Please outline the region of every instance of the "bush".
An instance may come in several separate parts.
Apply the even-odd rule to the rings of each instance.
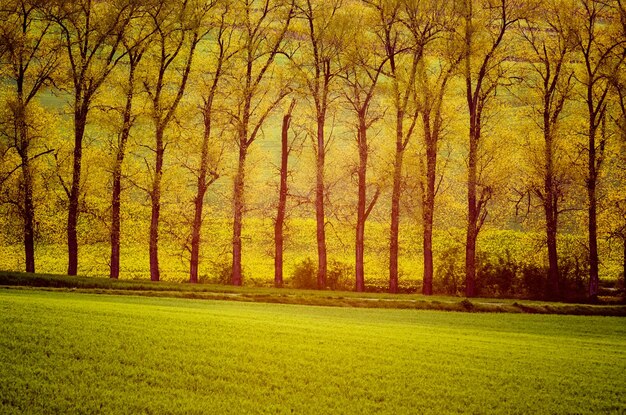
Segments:
[[[561,295],[564,299],[577,300],[585,299],[587,295],[587,289],[589,270],[589,259],[586,252],[577,252],[573,251],[570,256],[560,258],[559,265],[559,287]]]
[[[354,287],[353,269],[351,265],[337,260],[330,260],[328,264],[327,279],[327,288],[333,290],[352,290]],[[291,286],[295,288],[308,289],[317,289],[317,264],[311,258],[307,258],[297,264],[291,278]]]
[[[350,264],[335,260],[331,260],[328,265],[327,283],[327,287],[333,290],[341,290],[346,291],[354,289],[355,283],[353,268]]]
[[[305,289],[317,289],[317,267],[311,258],[306,258],[306,259],[297,264],[292,275],[291,280],[291,284],[294,288]]]
[[[464,266],[462,260],[462,248],[457,246],[444,249],[438,257],[436,269],[433,281],[433,291],[438,294],[457,295],[461,294],[465,290],[464,277]]]
[[[546,294],[548,270],[547,266],[528,259],[528,252],[519,252],[503,243],[501,249],[483,249],[477,252],[476,287],[478,295],[496,297],[519,297],[537,299],[544,299]],[[589,261],[587,253],[583,247],[571,246],[565,247],[559,253],[559,278],[560,298],[567,300],[580,300],[585,298],[587,286]],[[442,249],[436,258],[436,270],[433,283],[433,289],[435,293],[452,295],[462,295],[465,287],[464,247],[460,245],[442,247]]]
[[[523,292],[519,294],[525,297],[539,299],[544,298],[546,291],[548,270],[544,267],[539,266],[535,264],[526,264],[521,269],[521,273]]]
[[[498,297],[507,296],[513,296],[518,291],[518,277],[520,266],[512,257],[509,251],[505,249],[504,256],[495,256],[480,252],[477,258],[477,269],[476,284],[477,292],[482,295]]]
[[[199,282],[202,283],[229,285],[231,284],[232,272],[232,262],[228,259],[222,259],[224,260],[217,261],[213,263],[212,271],[210,275],[205,274],[199,275]],[[245,279],[245,275],[242,271],[242,284]]]

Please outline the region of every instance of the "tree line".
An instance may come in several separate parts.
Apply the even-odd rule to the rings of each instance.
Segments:
[[[465,236],[465,296],[476,296],[476,261],[478,237],[497,202],[503,168],[494,169],[499,147],[513,146],[505,130],[496,132],[496,119],[507,105],[521,108],[514,118],[526,120],[525,169],[520,182],[508,187],[517,211],[541,209],[548,263],[546,298],[560,299],[558,243],[562,215],[574,204],[584,206],[589,264],[588,296],[597,298],[599,281],[598,202],[616,211],[608,233],[625,244],[626,192],[621,182],[626,138],[626,3],[620,0],[550,0],[546,2],[517,0],[329,0],[72,0],[1,0],[0,53],[3,96],[0,146],[2,203],[16,212],[22,230],[26,272],[35,272],[36,211],[41,199],[34,183],[42,159],[54,166],[44,182],[62,189],[60,207],[66,212],[67,274],[77,275],[81,216],[88,215],[83,151],[104,124],[109,131],[110,162],[106,169],[109,195],[110,278],[119,278],[124,189],[130,187],[143,192],[150,203],[149,252],[151,280],[160,281],[159,249],[166,159],[178,157],[195,182],[189,233],[189,282],[198,282],[208,192],[232,163],[232,285],[242,285],[242,230],[247,209],[249,155],[271,126],[280,122],[279,186],[274,217],[275,286],[283,286],[284,231],[290,193],[290,156],[299,150],[313,152],[312,204],[316,223],[317,287],[327,288],[328,268],[327,237],[329,185],[327,155],[336,142],[337,117],[350,120],[344,126],[354,144],[354,165],[356,188],[354,232],[355,290],[365,290],[366,223],[377,203],[388,203],[389,292],[398,292],[401,212],[411,181],[415,182],[423,248],[423,294],[433,294],[433,234],[437,204],[448,161],[464,171]],[[72,150],[64,153],[45,129],[53,111],[44,101],[64,99],[63,114],[73,127],[63,138]],[[443,145],[454,121],[465,136],[463,160],[446,159]],[[173,143],[191,111],[201,119],[194,142],[184,143],[186,158]],[[381,179],[372,180],[372,157],[379,157],[372,142],[383,135],[390,162]],[[137,145],[143,170],[141,175],[128,172],[129,141],[134,134],[141,137]],[[603,180],[616,182],[616,191],[607,196],[600,188]],[[576,200],[572,187],[584,186],[587,198]],[[409,163],[411,146],[419,149],[416,162]]]

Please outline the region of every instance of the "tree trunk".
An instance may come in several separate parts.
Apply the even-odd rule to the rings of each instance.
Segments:
[[[120,240],[121,226],[120,222],[121,192],[121,173],[123,156],[118,148],[117,160],[114,167],[113,176],[112,201],[111,222],[110,241],[111,245],[110,266],[110,278],[115,279],[119,279],[120,265]]]
[[[82,145],[86,123],[86,117],[87,113],[86,109],[82,108],[75,111],[74,120],[74,138],[73,161],[72,183],[68,193],[69,202],[67,226],[68,254],[68,275],[77,275],[78,263],[78,252],[77,225],[79,213],[79,207],[80,187],[82,163]],[[81,100],[77,99],[74,106],[84,106]]]
[[[190,283],[198,283],[198,268],[199,264],[200,238],[202,222],[203,205],[204,197],[206,190],[206,178],[201,173],[198,179],[198,191],[194,201],[194,218],[192,228],[191,248],[190,269]]]
[[[433,291],[433,249],[432,244],[435,195],[436,170],[437,156],[437,136],[432,134],[428,115],[425,115],[424,123],[426,143],[426,185],[423,206],[423,251],[424,259],[423,269],[424,271],[422,293],[425,295],[432,295]]]
[[[120,265],[120,251],[121,217],[120,213],[121,207],[121,183],[123,163],[125,156],[126,144],[129,138],[132,121],[132,108],[135,65],[135,63],[131,61],[128,81],[129,89],[126,98],[126,102],[123,115],[123,119],[122,130],[119,138],[116,157],[116,161],[114,165],[111,204],[112,208],[111,215],[111,223],[110,240],[111,244],[110,267],[110,278],[115,279],[119,279]]]
[[[551,128],[549,108],[549,96],[547,96],[544,106],[544,133],[545,149],[544,153],[546,170],[545,173],[543,202],[546,219],[546,237],[548,252],[549,269],[548,273],[547,298],[553,300],[558,299],[560,295],[557,242],[558,220],[558,195],[555,188],[554,180],[552,128]]]
[[[19,107],[17,113],[18,140],[19,142],[18,150],[21,160],[21,165],[23,184],[23,196],[24,244],[26,272],[35,273],[34,243],[34,212],[33,193],[32,174],[29,153],[29,143],[28,130],[26,118],[26,109],[24,104],[22,90],[23,78],[19,76],[18,83],[18,102]]]
[[[161,203],[162,172],[163,168],[165,147],[163,137],[164,132],[162,126],[157,126],[156,131],[156,158],[155,169],[152,188],[150,193],[152,210],[151,216],[149,248],[150,260],[150,272],[152,281],[160,281],[160,271],[158,253],[159,231],[159,227]]]
[[[431,196],[434,196],[434,191],[432,194],[428,195],[423,216],[423,251],[424,258],[423,269],[424,273],[423,278],[423,284],[422,295],[433,295],[433,278],[434,274],[433,255],[433,248],[432,244],[433,234],[433,222],[434,200]]]
[[[626,235],[623,239],[623,276],[622,274],[623,282],[623,289],[625,292],[624,297],[626,297]]]
[[[404,151],[403,138],[403,125],[404,113],[399,109],[396,114],[396,149],[394,163],[393,182],[391,202],[390,244],[389,273],[389,293],[398,293],[398,279],[399,235],[400,211],[400,202],[402,186],[402,175]]]
[[[244,143],[240,143],[238,168],[234,183],[234,210],[233,233],[233,238],[232,243],[233,247],[232,270],[232,285],[238,286],[242,286],[242,242],[241,237],[244,203],[244,188],[245,164],[247,153],[247,147]]]
[[[555,212],[546,212],[547,218],[547,223],[546,230],[549,266],[548,275],[548,299],[555,300],[559,299],[560,295],[559,279],[559,275],[557,243],[557,220]]]
[[[316,213],[316,221],[317,227],[316,232],[317,242],[318,260],[317,283],[318,289],[325,289],[327,284],[327,252],[325,232],[325,196],[324,179],[325,151],[324,128],[325,117],[318,115],[317,126],[317,151],[316,174],[316,197],[315,201]]]
[[[201,241],[201,233],[204,197],[210,183],[207,182],[209,150],[209,142],[211,131],[211,104],[208,105],[205,111],[203,142],[201,152],[200,169],[197,184],[197,193],[194,199],[194,218],[192,226],[190,269],[190,283],[198,283],[199,261],[199,256]]]
[[[29,157],[26,152],[22,158],[22,168],[24,192],[24,243],[26,266],[26,272],[33,273],[35,272],[34,242],[34,208],[33,199],[32,176]]]
[[[357,222],[356,223],[355,260],[356,283],[355,288],[357,292],[363,292],[365,289],[364,274],[364,241],[366,214],[366,188],[367,184],[366,179],[368,153],[367,142],[367,129],[363,113],[359,115],[358,145],[359,157],[359,162],[357,170],[358,182]]]
[[[278,203],[277,214],[274,231],[275,247],[274,270],[274,283],[275,287],[282,288],[284,283],[283,278],[284,226],[288,188],[287,177],[288,179],[288,158],[289,154],[288,141],[288,135],[291,117],[292,104],[289,112],[284,115],[282,124],[281,143],[281,156],[280,179],[279,199]]]
[[[468,222],[466,238],[466,253],[465,258],[466,270],[466,288],[465,292],[467,297],[474,297],[476,294],[475,282],[476,278],[476,242],[478,231],[478,219],[479,215],[477,203],[477,153],[478,141],[475,137],[475,133],[474,128],[471,128],[470,137],[470,146],[468,164]]]
[[[597,235],[597,205],[596,188],[597,184],[596,157],[596,133],[595,120],[590,116],[589,139],[589,148],[587,188],[588,198],[588,224],[590,277],[589,278],[589,298],[593,300],[597,298],[599,285],[599,281]]]

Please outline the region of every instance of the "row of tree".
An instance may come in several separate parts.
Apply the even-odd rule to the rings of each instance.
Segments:
[[[198,282],[203,221],[208,189],[224,172],[229,147],[234,142],[236,156],[232,192],[232,285],[242,284],[242,238],[249,151],[283,108],[280,154],[280,183],[275,224],[275,286],[283,286],[283,235],[289,193],[289,155],[301,136],[309,137],[315,160],[314,206],[316,223],[318,288],[326,288],[328,263],[326,240],[328,187],[325,170],[338,113],[347,116],[358,154],[354,171],[357,187],[355,234],[355,289],[364,290],[365,225],[381,194],[390,191],[389,290],[397,293],[401,206],[409,175],[418,182],[423,240],[423,294],[433,294],[433,229],[436,201],[442,179],[441,144],[453,117],[447,109],[463,96],[463,131],[467,134],[465,159],[467,223],[465,256],[466,296],[475,296],[477,238],[488,216],[497,186],[491,167],[496,154],[486,140],[493,130],[493,118],[501,107],[512,103],[525,111],[515,116],[531,120],[536,132],[527,132],[531,168],[523,185],[515,186],[520,205],[538,200],[543,209],[548,262],[548,297],[560,297],[557,240],[564,199],[573,177],[563,159],[585,156],[589,262],[589,296],[598,296],[598,188],[611,139],[626,141],[626,4],[620,0],[552,0],[545,2],[514,0],[364,0],[360,1],[266,0],[75,0],[1,0],[0,53],[6,100],[2,115],[2,186],[6,201],[17,207],[22,222],[26,272],[35,272],[35,160],[42,158],[54,159],[58,167],[55,176],[65,195],[68,275],[78,271],[79,221],[85,196],[83,154],[97,112],[114,114],[110,126],[116,133],[111,145],[110,188],[110,277],[119,278],[122,195],[126,183],[144,191],[150,201],[149,255],[151,280],[160,280],[159,247],[164,170],[171,137],[184,121],[184,112],[199,111],[202,121],[200,141],[183,163],[195,177],[190,247],[190,282]],[[69,165],[52,143],[46,143],[45,113],[53,110],[40,103],[52,93],[68,101],[73,131]],[[372,135],[384,134],[393,149],[387,187],[371,181]],[[124,171],[132,132],[148,129],[139,145],[146,168],[141,180]],[[407,172],[407,148],[412,144],[422,149],[417,170]],[[106,95],[116,85],[124,85],[125,95]],[[508,146],[506,134],[497,137],[497,146]],[[291,123],[295,116],[303,120],[296,129]],[[615,230],[626,241],[623,225]],[[583,133],[584,143],[571,137]],[[540,142],[529,138],[540,131]],[[379,126],[390,119],[389,128]]]

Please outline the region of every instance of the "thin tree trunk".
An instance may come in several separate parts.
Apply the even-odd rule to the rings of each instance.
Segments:
[[[274,269],[274,283],[275,287],[279,288],[283,287],[283,263],[284,241],[284,226],[286,210],[286,205],[288,189],[288,159],[289,155],[288,140],[288,135],[291,117],[291,112],[294,106],[293,102],[288,112],[283,116],[281,139],[281,156],[280,179],[279,199],[278,203],[277,214],[274,231],[275,246]]]
[[[423,249],[424,260],[423,269],[424,271],[422,293],[425,295],[432,295],[433,291],[433,249],[432,244],[435,195],[436,170],[437,156],[437,148],[436,137],[433,137],[430,131],[430,122],[428,125],[426,155],[427,166],[425,197],[423,205]]]
[[[327,282],[327,253],[325,229],[325,196],[324,179],[325,151],[324,128],[325,117],[318,115],[317,128],[317,151],[316,174],[316,197],[315,201],[316,213],[316,221],[317,227],[316,232],[317,242],[318,260],[317,283],[318,289],[325,289]]]
[[[205,114],[205,124],[201,154],[201,164],[197,183],[197,193],[194,199],[194,218],[192,228],[191,248],[190,269],[190,283],[198,283],[199,260],[199,256],[201,241],[201,233],[204,197],[210,183],[207,183],[208,168],[207,168],[209,153],[208,147],[211,129],[210,114],[207,119],[207,114]]]
[[[475,282],[476,278],[476,242],[478,231],[478,219],[479,215],[477,203],[477,148],[478,144],[475,135],[475,128],[471,128],[470,137],[470,146],[468,164],[468,222],[466,238],[466,253],[465,257],[466,269],[466,288],[465,292],[467,297],[474,297],[476,294]]]
[[[546,147],[545,152],[546,171],[544,191],[544,207],[546,219],[546,232],[549,264],[548,277],[547,298],[554,300],[558,299],[560,295],[559,288],[559,280],[558,257],[557,245],[558,215],[557,205],[558,197],[555,191],[554,185],[553,162],[551,131],[549,124],[544,124],[545,143]],[[544,117],[549,122],[549,114],[546,113]]]
[[[625,292],[625,295],[624,295],[626,298],[626,235],[623,239],[623,276],[622,274],[623,280],[623,288]]]
[[[557,226],[556,217],[553,216],[550,220],[546,227],[549,268],[548,273],[548,298],[552,300],[557,300],[560,296],[559,279],[559,275],[557,243]]]
[[[17,112],[17,129],[19,146],[18,150],[21,160],[21,165],[23,184],[23,199],[24,207],[23,214],[24,226],[23,230],[24,234],[24,244],[26,272],[35,273],[34,242],[34,212],[33,193],[32,174],[29,155],[29,141],[27,124],[26,119],[26,108],[24,104],[22,91],[23,77],[18,77],[18,102],[19,108]]]
[[[26,266],[26,272],[35,273],[34,241],[34,208],[33,199],[32,176],[30,161],[27,153],[26,152],[22,158],[22,168],[24,192],[24,243]]]
[[[245,164],[247,152],[246,144],[240,143],[238,168],[234,183],[234,210],[233,233],[233,240],[232,285],[238,286],[242,285],[242,242],[241,237],[244,203],[244,190]]]
[[[119,279],[120,265],[120,251],[121,217],[120,213],[121,207],[121,183],[123,163],[125,156],[126,144],[129,138],[132,121],[132,109],[134,78],[136,64],[131,62],[129,73],[128,84],[129,90],[126,97],[126,102],[123,115],[123,127],[119,139],[113,173],[113,181],[111,203],[112,208],[111,215],[111,223],[110,240],[111,244],[110,267],[110,278],[115,279]]]
[[[595,121],[593,117],[590,117],[589,140],[588,176],[587,181],[588,205],[588,226],[590,279],[589,280],[589,298],[593,300],[597,298],[599,285],[599,281],[597,235],[597,205],[596,188],[597,184],[596,157],[596,134],[597,130],[595,126]]]
[[[118,148],[118,153],[116,163],[114,167],[113,176],[112,201],[111,222],[110,241],[111,245],[110,264],[110,278],[114,279],[118,279],[120,270],[120,244],[121,222],[120,218],[121,198],[121,167],[123,156],[120,157],[120,151]]]
[[[69,201],[67,226],[68,254],[68,275],[77,275],[78,263],[78,252],[77,225],[79,213],[79,207],[80,187],[82,163],[82,145],[86,123],[86,117],[87,111],[83,108],[75,111],[74,122],[74,135],[73,166],[72,181],[70,189],[68,193]],[[77,98],[75,106],[84,106],[81,100]]]
[[[356,285],[355,288],[357,292],[363,292],[365,289],[364,274],[364,243],[366,215],[366,189],[367,183],[366,179],[368,154],[367,139],[367,128],[365,122],[365,114],[359,114],[358,144],[359,158],[359,162],[357,170],[358,182],[357,222],[356,223],[355,260]]]
[[[199,252],[200,250],[200,237],[202,222],[203,200],[205,192],[201,190],[201,186],[205,186],[204,180],[198,179],[198,192],[194,200],[194,218],[192,228],[191,248],[190,269],[190,283],[198,283]]]
[[[159,227],[161,203],[162,172],[163,168],[165,148],[163,138],[164,130],[159,126],[157,126],[156,133],[156,158],[155,169],[152,187],[150,194],[151,198],[151,208],[152,206],[150,229],[149,249],[150,259],[150,272],[152,281],[160,281],[160,271],[158,254],[159,232]]]
[[[398,278],[399,234],[400,212],[400,201],[402,185],[402,175],[404,151],[403,138],[403,124],[404,114],[401,110],[396,112],[396,149],[394,163],[393,182],[391,204],[390,240],[389,277],[389,293],[398,293]]]

